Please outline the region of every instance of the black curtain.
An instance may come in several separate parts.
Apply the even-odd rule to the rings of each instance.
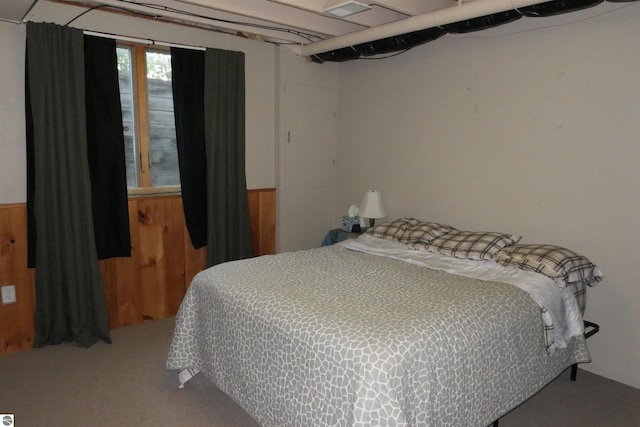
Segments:
[[[84,36],[84,61],[87,150],[91,187],[92,213],[98,260],[114,257],[129,257],[131,253],[124,140],[117,65],[116,40],[90,36]],[[35,180],[33,144],[33,121],[31,109],[29,77],[29,65],[27,60],[25,82],[27,150],[28,266],[32,268],[36,266],[37,229],[34,215],[35,207]]]
[[[119,90],[113,72],[115,68],[115,43],[85,42],[82,31],[49,24],[27,23],[26,90],[28,197],[30,267],[37,263],[35,275],[36,303],[35,323],[36,329],[35,347],[74,340],[79,346],[89,346],[99,340],[110,342],[108,313],[98,261],[99,250],[102,257],[130,255],[130,250],[121,116],[104,107],[117,100],[119,110]],[[98,211],[97,218],[106,218],[110,224],[117,217],[117,225],[98,230],[101,220],[97,219],[94,228],[93,210]],[[96,92],[97,82],[103,78],[111,87]],[[116,191],[118,196],[99,194]],[[106,243],[96,244],[98,235]],[[90,164],[89,159],[99,161],[99,165]],[[97,50],[86,53],[84,48]]]
[[[130,257],[131,251],[124,137],[117,65],[116,40],[90,36],[84,36],[86,107],[88,159],[91,182],[92,211],[98,259],[103,259],[115,257]]]
[[[200,248],[207,245],[207,190],[206,157],[204,131],[204,51],[171,47],[172,83],[179,167],[185,222],[194,248]]]
[[[208,48],[205,52],[176,48],[172,48],[172,79],[181,181],[186,221],[194,247],[207,246],[208,266],[251,256],[251,242],[245,168],[245,74],[243,53]]]

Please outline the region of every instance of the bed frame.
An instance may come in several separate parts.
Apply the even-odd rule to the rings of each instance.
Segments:
[[[584,321],[585,333],[585,339],[587,339],[599,332],[600,326],[592,322]],[[571,367],[571,374],[570,378],[572,381],[576,381],[577,373],[577,364],[573,364]]]
[[[600,326],[592,322],[584,321],[585,332],[584,334],[586,340],[600,331]],[[570,379],[572,381],[576,381],[577,375],[577,363],[571,366],[571,370]],[[492,427],[499,427],[499,419],[492,424]]]

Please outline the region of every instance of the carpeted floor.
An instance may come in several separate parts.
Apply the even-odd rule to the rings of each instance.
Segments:
[[[15,414],[15,427],[96,426],[173,426],[256,427],[256,423],[227,396],[201,375],[197,375],[182,389],[177,389],[177,374],[163,368],[173,329],[174,318],[119,329],[112,331],[113,345],[99,343],[87,349],[67,344],[0,356],[0,414]],[[582,370],[578,370],[578,382],[570,382],[568,370],[539,393],[500,420],[499,427],[640,427],[640,390],[616,382]]]

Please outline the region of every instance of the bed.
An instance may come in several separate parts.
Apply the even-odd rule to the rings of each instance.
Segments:
[[[200,371],[263,426],[486,426],[533,395],[572,364],[590,362],[582,320],[585,286],[576,286],[576,282],[592,286],[602,278],[602,272],[587,259],[578,270],[556,272],[546,261],[534,263],[531,245],[516,245],[519,237],[501,233],[462,232],[450,226],[404,218],[375,227],[358,238],[322,248],[266,256],[221,264],[200,272],[193,280],[177,314],[174,335],[165,367],[179,371],[180,386]]]

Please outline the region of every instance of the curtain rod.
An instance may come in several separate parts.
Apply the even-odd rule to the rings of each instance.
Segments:
[[[200,47],[157,41],[150,39],[146,39],[133,37],[123,36],[107,33],[98,32],[86,30],[82,30],[84,34],[94,36],[107,38],[144,44],[171,47],[205,51],[207,49],[204,47]]]

